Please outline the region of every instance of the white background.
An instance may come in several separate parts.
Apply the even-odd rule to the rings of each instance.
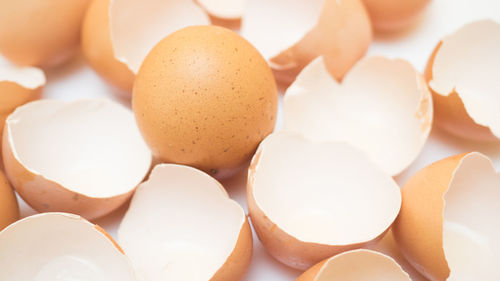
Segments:
[[[416,24],[404,31],[393,35],[377,35],[369,50],[368,55],[378,54],[393,58],[403,58],[412,63],[418,70],[423,71],[429,55],[441,37],[452,32],[465,23],[477,19],[492,18],[500,23],[500,5],[498,0],[433,0],[428,8]],[[62,66],[47,72],[48,83],[44,90],[44,97],[68,100],[93,97],[106,97],[117,99],[113,89],[106,85],[85,63],[82,57],[78,55],[73,60]],[[456,138],[434,127],[431,133],[430,137],[421,154],[409,169],[396,177],[397,183],[402,184],[413,174],[421,168],[435,161],[454,154],[471,151],[479,151],[491,157],[498,170],[500,166],[500,143],[480,143]],[[254,255],[246,280],[253,281],[272,280],[276,281],[287,280],[294,280],[301,272],[289,268],[271,259],[254,234]],[[231,197],[240,203],[246,210],[245,192],[246,172],[240,174],[223,182]],[[107,216],[95,221],[115,236],[117,227],[127,207],[126,205]],[[21,200],[21,217],[36,213]],[[128,103],[122,100],[119,102]]]

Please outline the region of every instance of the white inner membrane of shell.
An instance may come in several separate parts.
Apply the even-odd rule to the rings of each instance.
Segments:
[[[347,245],[369,241],[379,236],[390,226],[398,214],[401,203],[400,189],[391,177],[380,170],[361,152],[345,143],[337,142],[312,143],[299,136],[285,132],[269,135],[261,145],[261,155],[254,175],[253,192],[256,203],[268,218],[287,233],[301,241],[331,245]]]
[[[10,137],[9,142],[14,155],[19,162],[27,169],[57,183],[70,190],[91,197],[102,198],[116,196],[133,190],[143,179],[150,167],[152,155],[142,138],[136,125],[133,114],[130,110],[119,104],[105,99],[96,99],[71,102],[55,100],[41,100],[29,103],[19,108],[9,116],[6,122]]]
[[[270,59],[275,56],[296,44],[310,31],[315,27],[318,22],[325,0],[311,0],[307,1],[297,0],[252,0],[248,2],[242,21],[241,35],[254,45],[266,59]]]
[[[334,280],[351,281],[411,281],[408,274],[390,257],[374,251],[366,250],[354,250],[352,251],[348,251],[331,258],[324,264],[314,281],[330,281]]]
[[[455,91],[460,97],[469,116],[478,124],[489,127],[494,135],[500,138],[500,30],[500,24],[491,20],[483,20],[466,25],[453,34],[446,37],[442,40],[442,44],[436,55],[432,69],[433,78],[429,83],[430,87],[440,95],[447,96]]]
[[[76,215],[61,213],[46,213],[28,217],[10,226],[0,233],[0,263],[2,267],[0,271],[0,280],[19,281],[31,280],[36,281],[78,281],[82,280],[103,281],[131,281],[136,280],[130,261],[125,257],[105,235],[96,229],[94,225]]]
[[[19,67],[9,64],[2,64],[0,67],[0,82],[7,81],[15,83],[20,85],[25,88],[30,89],[35,89],[42,86],[46,83],[46,78],[44,73],[41,69],[34,67]]]
[[[182,28],[193,25],[206,25],[210,24],[209,17],[201,7],[191,0],[111,0],[109,13],[110,15],[110,31],[113,48],[116,58],[127,65],[133,73],[137,73],[144,59],[152,48],[167,35]]]
[[[470,153],[462,159],[461,163],[455,172],[449,188],[444,197],[445,201],[443,235],[443,245],[445,254],[450,270],[450,276],[447,280],[454,281],[477,280],[500,280],[500,274],[497,268],[500,263],[499,253],[500,247],[498,240],[500,233],[500,222],[497,217],[500,212],[500,174],[496,173],[490,159],[479,153]]]
[[[313,140],[326,140],[345,141],[363,151],[386,172],[394,176],[410,165],[420,152],[429,134],[432,120],[432,101],[424,79],[410,64],[402,60],[391,60],[380,57],[371,57],[363,59],[355,65],[340,84],[329,74],[321,56],[307,66],[288,89],[284,98],[284,125],[286,130],[297,132]]]
[[[193,281],[198,280],[209,280],[226,261],[234,249],[238,240],[239,234],[245,221],[245,214],[242,208],[234,201],[229,198],[225,190],[217,181],[201,171],[185,166],[169,164],[161,164],[154,168],[148,180],[140,185],[133,198],[130,207],[121,224],[118,231],[118,238],[120,244],[131,259],[137,271],[146,281],[175,280]]]
[[[198,3],[203,7],[212,15],[220,18],[227,19],[239,19],[242,17],[247,5],[247,0],[197,0]]]

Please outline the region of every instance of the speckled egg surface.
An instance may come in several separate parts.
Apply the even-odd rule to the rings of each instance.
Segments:
[[[145,59],[137,75],[133,90],[133,107],[137,122],[144,138],[156,157],[163,161],[191,165],[214,174],[240,165],[251,157],[261,140],[273,130],[276,119],[278,99],[276,85],[271,71],[267,63],[254,47],[244,39],[230,30],[213,26],[195,26],[182,29],[168,36],[158,43]]]

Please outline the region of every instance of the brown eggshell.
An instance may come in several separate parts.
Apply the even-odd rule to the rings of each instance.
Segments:
[[[247,0],[195,0],[205,11],[209,16],[211,24],[220,26],[228,28],[236,31],[240,28],[242,20],[241,19],[244,13],[247,4]]]
[[[243,209],[234,201],[230,199],[221,184],[203,172],[187,166],[168,164],[160,164],[154,168],[148,180],[140,185],[118,230],[118,238],[121,245],[134,264],[137,272],[147,280],[155,280],[159,278],[175,280],[209,280],[218,281],[243,279],[251,260],[253,243],[251,229]]]
[[[394,32],[405,28],[412,24],[419,16],[431,0],[407,0],[403,1],[397,0],[363,0],[371,19],[374,30],[381,32]]]
[[[377,243],[366,248],[367,249],[379,252],[388,256],[395,260],[410,277],[412,281],[429,281],[412,266],[402,254],[400,248],[395,239],[391,228]]]
[[[361,59],[345,76],[341,84],[328,73],[321,56],[305,67],[286,91],[283,101],[284,129],[302,134],[304,137],[317,141],[344,141],[366,153],[382,170],[391,175],[397,175],[409,166],[417,157],[425,144],[430,132],[433,118],[432,98],[424,77],[409,62],[399,59],[389,59],[378,56],[369,56]]]
[[[278,132],[267,137],[261,144],[249,168],[247,188],[247,202],[253,226],[260,240],[270,254],[279,261],[291,267],[299,269],[306,269],[324,259],[342,252],[362,247],[376,242],[384,235],[399,211],[400,199],[399,187],[395,184],[390,176],[380,171],[368,161],[362,153],[343,143],[337,142],[311,143],[300,137],[286,132]],[[264,174],[263,158],[272,153],[279,155],[284,158],[279,160],[284,165],[297,162],[293,155],[299,154],[305,157],[314,157],[319,158],[317,154],[304,156],[305,151],[313,150],[324,149],[325,156],[336,161],[354,161],[368,170],[373,169],[369,173],[373,178],[372,185],[379,189],[377,197],[385,203],[378,202],[380,210],[377,216],[371,218],[378,221],[365,229],[350,230],[345,226],[338,225],[342,232],[349,233],[353,231],[358,235],[363,231],[363,235],[345,240],[339,238],[335,241],[329,239],[327,243],[316,235],[323,232],[332,233],[328,226],[319,225],[305,227],[303,223],[297,223],[296,228],[300,226],[301,230],[310,232],[309,238],[300,238],[300,233],[291,229],[290,224],[270,211],[269,200],[262,192],[264,184],[268,190],[275,188],[276,183],[264,183],[263,177],[271,177],[268,170],[258,182],[260,174]],[[282,170],[288,168],[276,167],[273,173],[275,178],[278,173],[287,173],[290,181],[297,182],[304,182],[309,176],[307,169],[313,169],[306,166],[314,166],[316,171],[324,171],[323,164],[312,163],[305,159],[302,168],[293,167],[294,171]],[[316,194],[322,194],[323,198],[337,198],[341,192],[326,195],[320,190],[312,190],[319,185],[317,181],[322,180],[319,175],[315,174],[308,180],[310,193],[300,198],[310,197]],[[325,182],[320,186],[328,186],[332,190],[338,190],[345,186],[346,191],[360,188],[357,182],[353,183],[352,177],[350,183],[343,179],[336,183]],[[283,204],[287,199],[294,198],[293,190],[287,182],[288,191],[287,196],[283,196],[282,202],[275,202],[284,210],[289,204]],[[286,159],[282,150],[277,151],[278,144],[293,152]],[[331,205],[349,206],[355,202],[332,202]],[[335,214],[323,207],[331,220],[335,220]],[[308,206],[314,213],[319,207],[319,198],[314,206]],[[350,154],[352,158],[343,158],[342,153]],[[266,169],[270,169],[271,161],[267,160]],[[291,219],[302,214],[289,214]],[[366,225],[362,222],[358,221],[352,224]],[[369,201],[365,201],[365,206],[372,205]],[[343,207],[343,212],[349,212],[347,207]],[[366,192],[370,192],[370,188],[366,186]],[[312,242],[311,235],[317,237]],[[328,169],[337,169],[331,165]],[[260,198],[257,187],[261,190]],[[323,159],[317,163],[324,163]],[[293,143],[298,144],[292,148]],[[301,210],[305,208],[302,203]],[[374,214],[373,210],[368,213]],[[379,195],[385,192],[384,196]],[[365,207],[367,210],[372,207]]]
[[[77,213],[89,219],[97,218],[106,214],[119,207],[132,195],[133,191],[109,198],[97,198],[89,197],[77,192],[73,192],[58,183],[49,180],[26,169],[14,156],[9,146],[4,145],[3,153],[4,155],[4,162],[6,173],[10,176],[12,183],[21,197],[34,209],[40,212],[44,212],[59,211],[71,213]],[[3,143],[8,142],[8,131],[4,130]]]
[[[365,54],[372,39],[372,32],[369,18],[361,0],[337,1],[333,0],[319,1],[302,1],[298,0],[288,1],[286,11],[283,11],[282,1],[264,1],[252,1],[248,2],[249,7],[243,18],[242,35],[258,48],[269,62],[279,82],[286,85],[292,82],[298,73],[317,56],[324,56],[329,71],[335,78],[340,80],[349,69]],[[270,11],[263,13],[258,7],[267,6]],[[270,44],[279,44],[282,46],[274,46]],[[288,38],[293,34],[293,38]]]
[[[494,220],[497,203],[500,192],[498,188],[499,179],[489,159],[481,154],[473,152],[454,156],[436,162],[426,167],[413,176],[402,188],[403,200],[401,211],[393,226],[394,236],[406,258],[418,271],[431,280],[459,280],[471,280],[467,274],[478,276],[478,280],[495,280],[499,277],[496,269],[490,266],[498,263],[496,256],[490,257],[488,252],[500,248],[496,239],[499,232],[499,226]],[[462,240],[457,246],[457,240],[444,240],[444,237],[458,238],[446,235],[446,225],[453,224],[460,226],[458,234],[463,235],[471,235],[473,240],[481,236],[480,241],[468,240]],[[483,248],[483,255],[477,255],[477,252],[459,253],[453,252],[457,249],[469,249],[471,245]],[[468,263],[457,266],[463,259],[468,259]],[[455,268],[450,267],[450,261],[456,264]],[[484,279],[485,275],[492,279]],[[475,264],[474,260],[478,261],[479,265]]]
[[[2,147],[6,174],[18,193],[31,207],[40,212],[60,211],[79,214],[89,219],[100,217],[119,207],[131,196],[136,186],[144,177],[148,171],[151,161],[151,156],[136,130],[132,116],[127,116],[128,112],[121,106],[105,100],[87,100],[70,103],[53,100],[41,100],[19,107],[7,120],[4,130]],[[83,127],[91,118],[82,117],[90,114],[97,116],[104,115],[111,119],[119,117],[125,121],[115,121],[115,125],[127,134],[135,152],[140,157],[128,159],[130,167],[126,178],[135,177],[134,182],[116,188],[116,192],[104,189],[98,192],[94,191],[90,196],[84,185],[80,184],[78,178],[87,173],[87,178],[101,179],[111,185],[109,175],[102,175],[99,171],[107,171],[110,175],[119,171],[110,167],[99,167],[99,165],[106,165],[110,162],[117,162],[128,163],[124,160],[114,159],[107,159],[108,163],[96,162],[94,170],[90,167],[85,168],[88,162],[97,154],[91,150],[84,155],[94,155],[87,158],[75,158],[70,162],[64,163],[60,159],[66,159],[60,153],[72,156],[73,152],[63,151],[72,147],[64,144],[75,142],[74,138],[57,131],[65,119],[72,120],[72,127]],[[21,130],[17,129],[20,133],[15,134],[16,127],[25,126],[29,127],[34,125],[32,118],[43,120],[47,123],[44,134],[48,134],[41,143],[41,136],[35,137],[41,129],[31,128],[33,138],[37,139],[37,150],[33,150],[31,145],[25,143]],[[81,143],[75,143],[76,149],[85,150],[94,149],[110,149],[98,147],[100,136],[89,135],[96,130],[89,125],[88,131],[79,131],[82,136],[78,139],[84,142],[88,142],[92,147],[86,147]],[[43,157],[47,162],[42,166],[37,157],[41,154],[48,153],[38,150],[53,151],[52,160],[48,157]],[[74,165],[81,165],[79,173],[73,174],[75,170],[66,170]],[[57,174],[52,169],[52,165],[58,165]],[[57,124],[54,129],[49,129],[51,124]],[[102,184],[95,182],[87,186]],[[125,142],[124,138],[116,141]],[[127,150],[120,153],[127,155]],[[51,117],[59,121],[52,121]],[[95,128],[99,127],[94,123]]]
[[[13,281],[36,280],[42,281],[55,280],[111,280],[130,281],[135,281],[139,280],[135,273],[130,261],[124,254],[111,236],[102,228],[89,222],[77,215],[65,213],[44,213],[30,216],[15,222],[0,232],[0,263],[2,267],[0,274],[0,279]]]
[[[471,76],[473,74],[459,74],[460,72],[466,73],[476,65],[484,66],[484,60],[498,60],[498,51],[496,45],[500,46],[500,40],[495,39],[496,33],[500,34],[500,24],[486,20],[471,23],[463,27],[454,34],[444,38],[436,47],[430,57],[425,70],[425,77],[430,86],[429,88],[433,96],[434,104],[435,118],[436,124],[451,133],[465,138],[483,141],[497,141],[500,137],[492,132],[491,128],[496,128],[499,126],[494,124],[496,119],[492,116],[487,122],[484,116],[481,117],[483,125],[479,124],[478,114],[481,110],[476,109],[477,105],[468,109],[474,109],[474,112],[467,111],[463,97],[456,91],[457,83],[461,86],[474,80],[480,80]],[[449,53],[456,51],[457,61],[470,61],[467,66],[460,64],[451,67],[448,71],[456,71],[455,85],[449,93],[440,93],[432,86],[441,81],[436,81],[435,72],[435,62],[437,55],[441,52],[443,43],[450,42],[445,52]],[[488,87],[494,88],[495,78],[485,78],[487,82],[479,81],[473,86],[478,88],[474,93],[469,93],[476,95],[479,102],[475,102],[478,106],[482,106],[486,107],[486,103],[497,103],[490,98],[478,96]],[[473,46],[484,49],[480,51],[467,51],[468,46],[460,46],[460,44]],[[465,57],[459,55],[465,52],[469,54]],[[484,39],[476,38],[478,36],[492,39]],[[488,73],[494,73],[495,70],[491,69]],[[469,91],[473,88],[467,84]],[[484,48],[478,44],[484,44]],[[485,85],[478,85],[483,82]],[[461,81],[467,79],[471,81]],[[443,67],[444,63],[439,66]],[[489,122],[488,126],[484,125]],[[472,118],[475,114],[476,118]],[[482,77],[489,77],[485,75]]]
[[[45,85],[46,79],[42,70],[35,68],[27,67],[29,68],[20,68],[13,66],[2,66],[0,69],[0,138],[2,134],[5,120],[10,113],[14,111],[16,107],[20,106],[26,103],[40,98],[43,86]],[[3,169],[2,153],[0,148],[0,169]]]
[[[151,51],[143,63],[135,81],[133,92],[133,108],[138,125],[144,138],[156,157],[163,161],[194,166],[215,175],[221,170],[234,168],[248,160],[254,152],[260,141],[274,129],[277,111],[277,89],[270,69],[266,62],[250,44],[237,34],[224,28],[212,26],[197,26],[183,29],[168,36]]]
[[[109,25],[113,50],[116,58],[125,64],[133,73],[137,73],[143,61],[152,48],[166,36],[178,30],[188,26],[199,25],[206,25],[210,24],[209,15],[193,0],[188,1],[184,0],[114,0],[110,2],[109,13]]]
[[[82,25],[81,42],[82,51],[85,57],[93,69],[102,77],[110,83],[122,90],[125,96],[131,97],[132,87],[135,76],[126,65],[116,59],[113,50],[109,25],[109,10],[110,0],[93,0],[87,11]]]
[[[484,126],[478,125],[468,114],[465,109],[463,102],[455,91],[447,96],[440,95],[434,91],[429,87],[433,98],[435,115],[434,116],[436,124],[447,131],[455,134],[464,138],[470,138],[487,141],[498,141],[497,137],[494,136],[489,128]],[[432,67],[436,53],[437,53],[442,43],[441,41],[436,47],[433,52],[426,67],[424,75],[427,81],[432,80]]]
[[[378,252],[362,249],[364,250],[356,250],[345,252],[336,256],[332,257],[321,262],[312,267],[296,279],[296,281],[330,281],[334,280],[351,281],[411,281],[407,273],[390,257]]]
[[[88,4],[90,0],[48,0],[44,1],[32,0],[26,0],[12,1],[4,0],[0,2],[0,53],[14,63],[21,65],[51,66],[62,62],[71,56],[77,48],[79,43],[81,23]]]
[[[445,280],[449,275],[449,269],[445,258],[444,251],[442,246],[443,242],[443,212],[444,204],[443,195],[448,190],[450,182],[458,165],[466,154],[461,154],[438,161],[421,170],[416,174],[403,186],[402,191],[403,201],[400,213],[393,226],[393,233],[403,253],[410,263],[425,276],[432,280]]]
[[[19,219],[19,209],[17,199],[13,190],[2,172],[0,170],[0,231],[7,226]]]

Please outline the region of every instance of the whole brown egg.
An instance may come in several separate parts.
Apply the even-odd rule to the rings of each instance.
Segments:
[[[278,96],[275,81],[269,66],[257,50],[239,35],[227,29],[213,26],[193,26],[179,30],[166,37],[155,46],[143,62],[136,78],[133,89],[133,108],[140,131],[155,156],[161,161],[188,165],[196,167],[214,174],[237,167],[249,159],[263,138],[272,132],[276,121]]]

